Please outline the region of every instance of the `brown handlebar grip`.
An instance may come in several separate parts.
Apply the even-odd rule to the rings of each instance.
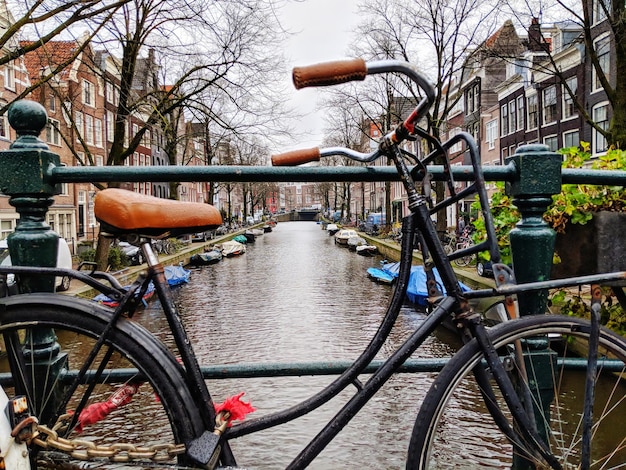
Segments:
[[[337,61],[322,63],[309,66],[299,67],[295,67],[292,74],[293,82],[297,89],[308,87],[327,86],[359,80],[364,80],[367,75],[367,69],[366,62],[362,59],[350,59],[352,60]]]
[[[316,146],[315,148],[295,150],[290,152],[274,155],[271,158],[273,166],[294,166],[320,160],[320,150]]]

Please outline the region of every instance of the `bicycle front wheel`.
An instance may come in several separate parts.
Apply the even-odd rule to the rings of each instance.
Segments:
[[[483,354],[474,340],[461,349],[444,368],[433,383],[418,413],[410,444],[407,468],[427,469],[478,468],[551,468],[533,454],[537,452],[518,433],[502,396],[488,370],[483,374],[490,386],[475,378],[474,371],[485,366]],[[518,390],[527,389],[532,399],[537,428],[564,469],[578,468],[581,460],[582,423],[590,323],[585,320],[554,315],[528,317],[499,325],[490,331],[490,337],[509,373],[516,378]],[[626,429],[622,423],[626,412],[626,339],[602,328],[600,337],[591,433],[591,468],[622,468],[626,458]],[[493,400],[509,426],[496,426],[484,400]],[[515,349],[521,347],[525,354],[525,381],[516,360]],[[508,428],[514,435],[514,445],[503,430]]]
[[[169,462],[173,465],[191,464],[185,455],[185,444],[202,434],[204,427],[194,401],[183,377],[182,368],[164,346],[145,329],[126,319],[120,319],[109,333],[103,348],[95,355],[95,360],[86,365],[86,359],[98,338],[103,336],[111,311],[94,303],[60,295],[35,294],[4,298],[0,310],[0,383],[8,397],[27,396],[30,414],[38,418],[40,425],[40,439],[46,442],[46,450],[36,443],[31,446],[32,468],[85,468],[85,460],[100,460],[98,468],[126,468],[112,461],[147,464]],[[73,388],[74,379],[82,367],[86,370],[85,377]]]

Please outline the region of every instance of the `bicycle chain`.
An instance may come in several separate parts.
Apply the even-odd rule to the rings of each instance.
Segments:
[[[138,446],[130,444],[120,443],[108,445],[97,445],[93,442],[83,439],[66,439],[59,436],[58,432],[65,425],[61,418],[52,429],[44,425],[38,424],[29,443],[34,444],[44,449],[54,449],[65,453],[78,460],[90,460],[96,458],[108,458],[111,462],[124,463],[140,460],[149,460],[156,463],[170,461],[177,456],[186,452],[185,444],[160,444],[149,446]]]

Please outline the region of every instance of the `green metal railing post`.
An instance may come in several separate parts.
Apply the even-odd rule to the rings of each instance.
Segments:
[[[551,151],[545,145],[527,145],[519,148],[507,161],[513,163],[518,173],[518,178],[506,185],[507,193],[513,197],[513,202],[521,214],[521,220],[510,233],[510,240],[515,276],[518,283],[548,280],[550,277],[556,234],[543,219],[543,215],[552,201],[552,195],[557,194],[561,191],[561,156]],[[556,366],[556,354],[551,350],[545,337],[526,342],[526,349],[531,352],[525,354],[526,370],[534,372],[528,379],[533,397],[530,405],[535,413],[538,433],[547,443],[548,437],[541,418],[550,416],[550,405],[554,398],[554,387],[551,372]],[[548,290],[518,294],[518,300],[520,315],[539,314],[545,313],[547,306]],[[514,452],[512,468],[516,470],[531,470],[537,467],[521,456],[519,452]]]
[[[20,216],[14,233],[10,234],[7,241],[12,264],[18,266],[32,266],[55,267],[57,259],[58,236],[46,222],[46,214],[53,201],[52,195],[59,194],[55,187],[46,181],[46,173],[51,167],[60,166],[60,159],[58,155],[50,151],[47,145],[37,137],[47,124],[47,115],[45,109],[34,101],[17,101],[11,105],[8,114],[9,123],[16,130],[18,137],[8,150],[0,152],[0,189],[3,194],[10,196],[9,203],[14,207]],[[34,369],[31,377],[35,377],[35,381],[47,374],[45,382],[52,385],[57,381],[50,374],[60,373],[66,365],[66,355],[59,352],[59,348],[54,331],[47,329],[34,329],[28,332],[22,349],[27,363]],[[21,293],[40,292],[53,292],[55,288],[55,276],[19,276],[18,285]],[[41,401],[49,390],[29,384],[36,407],[41,421],[46,415],[41,413]],[[49,407],[54,407],[54,403],[50,403]]]
[[[515,154],[507,159],[507,163],[512,162],[517,170],[517,178],[506,185],[507,194],[513,197],[513,202],[521,214],[521,220],[510,233],[510,240],[515,276],[518,283],[548,280],[550,277],[556,234],[543,219],[543,214],[552,201],[552,196],[561,192],[561,156],[549,150],[548,146],[534,144],[519,147]],[[519,294],[518,298],[521,315],[546,313],[548,291]]]

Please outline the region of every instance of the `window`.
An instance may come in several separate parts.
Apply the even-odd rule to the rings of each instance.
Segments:
[[[95,88],[92,82],[90,82],[87,80],[82,80],[82,102],[87,105],[91,106],[95,106]]]
[[[503,136],[508,134],[508,105],[504,104],[501,108],[501,135]]]
[[[6,113],[1,116],[0,117],[0,138],[9,139],[10,139],[9,125],[8,120]],[[5,104],[4,102],[3,105]]]
[[[556,121],[556,107],[557,103],[556,96],[556,86],[552,85],[544,89],[542,97],[543,99],[543,124],[545,125]]]
[[[480,141],[480,124],[479,122],[475,122],[475,123],[469,126],[468,131],[471,134],[475,141]]]
[[[518,120],[517,125],[517,129],[519,130],[523,130],[524,128],[524,96],[518,96],[517,99],[517,118]]]
[[[610,68],[610,38],[607,34],[595,40],[594,44],[600,67],[603,73],[608,76]],[[594,67],[592,71],[593,92],[602,89],[599,76],[595,67]]]
[[[486,123],[486,128],[485,132],[486,136],[486,140],[489,149],[495,149],[495,142],[498,137],[498,120],[494,119]]]
[[[508,158],[509,154],[508,148],[504,147],[506,148],[502,148],[501,152],[502,156],[502,161],[506,162],[506,158]]]
[[[452,154],[460,152],[462,149],[462,142],[458,141],[449,149],[449,153]],[[449,130],[448,135],[448,139],[452,139],[453,137],[461,132],[461,129],[458,127],[454,127]]]
[[[594,122],[602,129],[607,130],[609,125],[608,110],[608,103],[601,103],[593,108],[592,114]],[[607,141],[603,134],[594,128],[592,131],[593,149],[593,154],[604,153],[607,149]]]
[[[114,139],[114,129],[115,123],[114,116],[113,112],[109,111],[106,111],[106,135],[107,141],[112,142]]]
[[[113,104],[117,104],[116,99],[116,93],[114,85],[110,82],[108,80],[105,84],[105,89],[106,99],[108,103]]]
[[[82,136],[84,132],[83,119],[83,113],[78,111],[75,113],[75,117],[74,121],[77,133],[76,141],[77,140],[79,140],[79,136]]]
[[[544,137],[543,142],[544,144],[548,146],[551,151],[555,151],[558,150],[558,139],[556,135],[551,135],[553,136],[548,136]]]
[[[517,101],[513,100],[509,102],[509,133],[513,133],[516,131],[517,119],[517,115],[516,110],[517,112],[516,102]]]
[[[102,123],[102,119],[95,119],[94,123],[95,123],[95,144],[98,148],[103,146]]]
[[[469,88],[466,94],[466,105],[465,107],[466,111],[466,115],[471,114],[474,110],[474,92],[473,88]]]
[[[11,220],[4,220],[0,221],[0,239],[5,240],[8,236],[8,235],[14,231],[14,225],[15,221]]]
[[[606,11],[611,11],[611,0],[593,0],[592,19],[592,24],[596,24],[606,19],[607,18]]]
[[[464,111],[464,103],[462,99],[458,99],[453,105],[450,111],[449,116],[453,116],[460,113]]]
[[[51,112],[55,112],[56,110],[56,100],[55,96],[51,94],[48,99],[48,107]]]
[[[528,130],[537,128],[538,124],[538,99],[536,94],[528,96],[527,100],[528,108]]]
[[[15,91],[15,70],[13,65],[12,64],[8,64],[4,69],[4,84],[5,88]]]
[[[49,119],[46,128],[46,142],[53,145],[60,146],[61,144],[61,139],[59,129],[59,121],[53,119]]]
[[[567,119],[576,116],[576,111],[573,100],[570,94],[564,86],[563,88],[563,119]],[[577,93],[577,77],[571,77],[566,79],[566,83],[569,88],[574,95],[578,94]]]
[[[93,145],[94,143],[94,121],[93,116],[86,114],[85,117],[85,141],[89,144]]]
[[[95,162],[96,166],[103,166],[104,164],[104,159],[102,155],[96,155],[95,158]]]
[[[563,146],[566,147],[578,147],[580,142],[579,141],[579,133],[576,129],[576,131],[567,132],[563,134]]]

